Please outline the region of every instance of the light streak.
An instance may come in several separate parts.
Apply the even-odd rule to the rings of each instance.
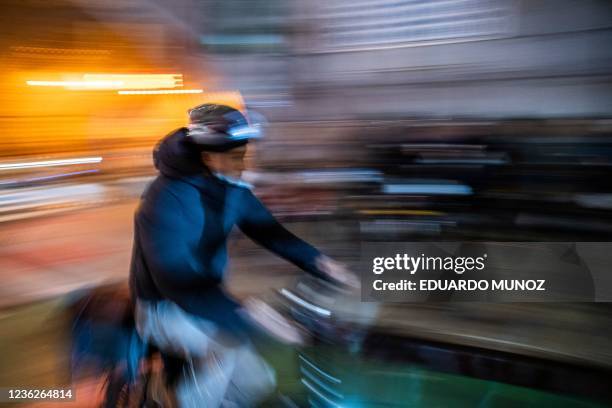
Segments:
[[[203,93],[203,89],[188,89],[184,90],[130,90],[118,91],[118,94],[123,95],[153,95],[176,94],[198,94]]]
[[[118,81],[122,82],[121,89],[134,89],[138,90],[147,89],[152,89],[175,88],[183,86],[183,79],[182,74],[84,74],[83,79],[87,81]]]
[[[103,89],[115,89],[119,88],[123,86],[123,82],[119,81],[100,81],[102,80],[94,81],[41,81],[29,80],[25,82],[28,84],[26,85],[33,86],[60,87],[69,88],[80,88]]]
[[[99,163],[103,161],[102,157],[81,157],[83,158],[66,159],[50,160],[29,162],[11,163],[0,164],[0,171],[43,167],[63,166],[72,165],[82,164]]]
[[[321,369],[311,362],[301,354],[299,354],[299,358],[305,363],[322,375],[327,379],[333,382],[339,384],[343,382],[341,380],[337,378],[332,376]]]
[[[69,90],[103,89],[124,90],[158,90],[175,88],[179,88],[183,86],[183,79],[182,74],[84,74],[81,76],[72,76],[64,77],[64,80],[29,80],[25,82],[28,86],[64,87]],[[180,92],[183,93],[195,93],[197,92]],[[201,93],[199,89],[197,93]]]
[[[285,288],[279,290],[281,294],[290,300],[299,305],[320,315],[327,317],[331,316],[331,311],[317,306],[304,300]]]

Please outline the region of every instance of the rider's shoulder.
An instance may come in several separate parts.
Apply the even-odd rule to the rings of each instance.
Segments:
[[[160,175],[151,182],[143,194],[142,198],[150,202],[169,201],[183,201],[183,198],[187,198],[192,194],[197,194],[192,186],[178,179],[173,178]]]

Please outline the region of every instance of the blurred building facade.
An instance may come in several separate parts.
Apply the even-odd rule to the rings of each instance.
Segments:
[[[180,74],[183,88],[214,88],[215,76],[207,68],[193,27],[200,26],[194,2],[186,1],[167,3],[134,0],[124,1],[97,1],[61,0],[50,2],[34,0],[3,2],[3,35],[0,41],[2,50],[0,71],[6,80],[0,101],[0,128],[6,136],[0,144],[0,155],[8,157],[48,154],[79,154],[106,151],[113,148],[150,147],[165,132],[184,123],[186,109],[200,102],[200,95],[121,95],[113,89],[69,89],[59,86],[28,86],[28,81],[75,81],[88,74]]]
[[[609,117],[612,110],[612,4],[603,0],[432,0],[283,1],[279,0],[158,0],[100,1],[62,0],[51,3],[39,0],[11,1],[3,3],[4,35],[2,39],[1,71],[8,80],[0,101],[0,129],[9,136],[0,143],[4,157],[53,153],[104,151],[118,147],[148,148],[167,131],[184,123],[184,111],[220,90],[240,90],[247,103],[267,115],[274,122],[415,118],[570,118]],[[55,88],[27,87],[26,80],[56,80],[82,73],[141,73],[182,74],[184,88],[201,89],[204,95],[119,95],[115,92],[91,91],[73,92]],[[302,134],[309,131],[282,129],[282,133]]]
[[[288,2],[209,2],[216,13],[207,13],[207,18],[215,19],[217,46],[214,51],[217,71],[224,73],[229,83],[241,88],[255,101],[269,98],[268,105],[283,109],[283,102],[292,101],[296,106],[283,114],[296,114],[302,118],[339,118],[395,116],[430,117],[579,117],[608,116],[612,109],[612,50],[608,45],[612,39],[612,5],[605,1],[540,0],[532,1],[506,0],[449,0],[431,1],[363,0],[357,1],[335,0],[331,1]]]

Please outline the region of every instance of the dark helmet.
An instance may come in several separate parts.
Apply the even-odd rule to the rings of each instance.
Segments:
[[[207,151],[222,152],[247,144],[250,139],[259,138],[262,132],[261,123],[254,123],[248,120],[245,114],[229,106],[208,103],[196,106],[188,111],[189,121],[187,137],[189,141],[194,144],[202,151]]]

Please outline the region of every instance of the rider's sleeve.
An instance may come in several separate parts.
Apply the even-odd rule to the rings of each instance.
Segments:
[[[316,259],[321,253],[315,248],[293,234],[280,224],[276,219],[254,194],[249,190],[245,188],[238,225],[242,232],[259,244],[304,270],[312,274],[320,277],[324,277],[316,266]]]

